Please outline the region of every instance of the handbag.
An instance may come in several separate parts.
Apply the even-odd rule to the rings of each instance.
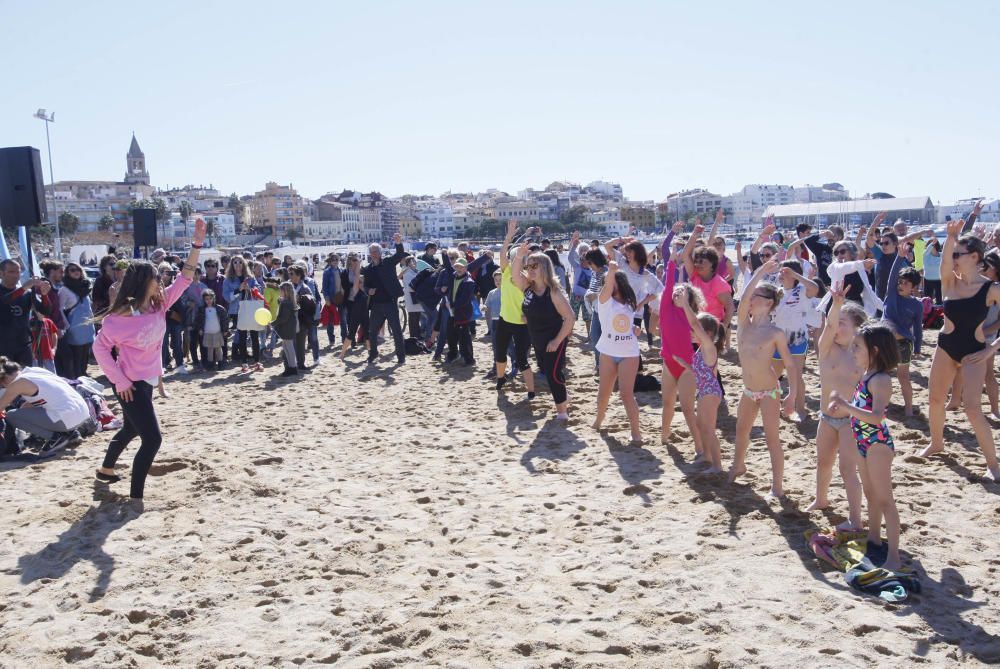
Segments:
[[[337,306],[343,304],[344,300],[344,290],[339,290],[334,293],[332,300],[332,305]]]
[[[262,300],[241,300],[239,304],[237,319],[237,329],[243,331],[263,331],[265,327],[256,322],[255,313],[259,308],[266,308],[266,303]]]

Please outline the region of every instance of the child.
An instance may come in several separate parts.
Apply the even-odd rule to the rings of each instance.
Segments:
[[[33,309],[29,323],[32,335],[32,352],[34,360],[34,366],[43,368],[55,374],[55,352],[57,347],[59,336],[58,328],[53,321]]]
[[[779,275],[782,287],[782,298],[774,312],[773,323],[784,331],[793,362],[792,366],[788,368],[789,375],[795,376],[797,388],[803,388],[803,370],[809,342],[808,325],[814,310],[811,300],[818,292],[817,284],[803,275],[801,263],[797,260],[786,260],[781,263]],[[778,379],[783,375],[786,367],[776,351],[771,362]],[[795,413],[800,417],[805,416],[805,393],[801,391],[796,399]]]
[[[771,323],[771,314],[782,298],[781,290],[772,283],[760,283],[763,276],[777,272],[780,267],[779,261],[769,260],[760,266],[747,286],[740,304],[737,320],[738,325],[737,336],[744,387],[738,408],[734,459],[729,475],[730,483],[746,472],[745,458],[749,445],[751,429],[760,411],[772,468],[771,496],[777,498],[783,497],[783,455],[779,432],[779,414],[783,408],[786,415],[791,413],[795,405],[795,398],[800,389],[794,376],[789,376],[789,393],[782,408],[778,379],[770,363],[774,353],[778,352],[786,367],[791,368],[793,363],[784,331]]]
[[[831,308],[817,345],[821,391],[820,407],[827,407],[833,392],[843,396],[853,393],[864,373],[865,365],[858,365],[855,361],[853,346],[858,329],[868,318],[861,305],[847,300],[845,286],[837,285],[831,291]],[[859,467],[857,450],[850,424],[850,418],[846,411],[826,411],[821,409],[816,438],[817,451],[816,498],[806,511],[821,510],[829,507],[828,492],[833,473],[833,466],[839,455],[839,469],[844,485],[849,508],[849,519],[837,526],[836,530],[848,532],[861,530],[862,487],[858,472]]]
[[[498,269],[494,271],[492,276],[494,281],[495,288],[488,293],[485,302],[485,316],[495,361],[496,355],[496,330],[497,322],[500,316],[501,300],[500,288],[502,277],[502,271]],[[495,365],[489,371],[485,378],[490,379],[496,379],[496,370]]]
[[[608,266],[608,275],[597,301],[596,311],[604,326],[597,347],[601,357],[599,368],[600,382],[594,429],[600,430],[616,380],[630,425],[632,445],[642,445],[642,440],[638,405],[634,397],[634,386],[640,360],[640,351],[637,336],[640,328],[633,323],[633,315],[637,308],[637,298],[624,271],[620,271],[616,262],[612,259]]]
[[[704,457],[695,408],[696,383],[690,367],[693,361],[693,348],[691,342],[691,327],[685,314],[684,304],[693,312],[701,311],[705,303],[701,291],[688,284],[675,285],[677,274],[676,260],[680,255],[679,251],[671,257],[665,271],[665,287],[661,297],[659,320],[661,336],[661,356],[663,360],[663,368],[661,380],[662,403],[661,426],[661,444],[669,443],[676,398],[680,397],[681,407],[694,443],[697,456]],[[669,248],[665,240],[663,248]]]
[[[894,444],[884,419],[892,391],[892,381],[889,373],[898,365],[899,355],[895,337],[890,327],[883,323],[863,325],[856,340],[855,361],[867,368],[854,393],[853,400],[849,403],[836,392],[832,392],[828,411],[846,411],[851,417],[851,423],[860,456],[860,464],[864,491],[869,511],[868,554],[878,566],[896,572],[902,567],[898,547],[900,528],[900,521],[892,491],[891,468],[894,455]],[[883,516],[885,520],[888,546],[886,552],[882,545],[881,528]],[[883,553],[887,554],[884,561],[877,558]]]
[[[295,348],[295,340],[299,325],[298,314],[299,306],[295,286],[289,281],[280,283],[277,315],[273,324],[275,331],[282,342],[284,354],[285,369],[280,376],[285,377],[296,376],[298,372],[298,363]]]
[[[702,451],[701,457],[710,464],[708,473],[722,473],[722,468],[720,443],[716,433],[717,415],[719,407],[723,399],[723,392],[719,382],[716,368],[718,357],[724,346],[724,332],[719,322],[713,315],[706,312],[695,314],[689,303],[685,302],[683,308],[691,328],[693,339],[700,345],[694,355],[690,368],[695,380],[697,407],[696,413],[697,427],[701,439]],[[683,363],[681,358],[677,357],[678,362]]]
[[[203,367],[207,371],[213,369],[222,370],[223,346],[229,323],[225,308],[216,303],[216,295],[213,289],[205,289],[202,293],[202,304],[197,307],[194,322],[195,339],[201,341]]]
[[[275,277],[265,277],[264,282],[263,299],[271,314],[271,322],[267,327],[264,334],[264,341],[263,352],[269,360],[273,355],[274,349],[278,339],[276,332],[273,325],[273,321],[277,317],[280,279]]]
[[[895,329],[899,355],[899,363],[896,369],[904,404],[904,414],[911,417],[914,413],[912,398],[913,394],[909,366],[913,355],[919,355],[922,341],[923,313],[922,302],[912,295],[921,283],[921,277],[918,271],[911,267],[903,268],[911,247],[910,243],[900,243],[900,251],[892,265],[887,285],[883,317]]]

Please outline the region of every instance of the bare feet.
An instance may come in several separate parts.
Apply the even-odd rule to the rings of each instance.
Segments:
[[[705,470],[705,473],[710,474],[718,474],[723,473],[724,470],[720,467],[716,466],[712,466]]]
[[[707,461],[706,455],[702,452],[696,452],[696,456],[692,462],[694,464],[702,463]]]
[[[779,486],[778,488],[772,487],[767,496],[770,499],[780,500],[784,498],[783,490]]]
[[[737,466],[734,464],[730,469],[728,477],[728,481],[730,484],[734,482],[739,477],[743,475],[748,471],[745,465],[741,465]]]
[[[661,444],[664,445],[669,445],[670,443],[670,432],[661,432]]]
[[[932,444],[920,452],[919,456],[924,458],[929,457],[936,454],[942,453],[944,449],[942,445],[936,445]]]
[[[601,422],[595,420],[595,422],[590,426],[596,431],[601,431],[602,429]]]
[[[839,532],[845,532],[850,533],[863,531],[863,527],[859,524],[855,525],[849,520],[839,524],[834,528]]]
[[[960,410],[961,406],[957,404],[953,404],[949,403],[946,407],[946,411],[956,411]]]
[[[817,499],[810,504],[805,510],[806,512],[813,511],[817,511],[826,509],[830,506],[828,500],[823,500]]]
[[[897,572],[901,570],[902,568],[901,560],[899,558],[893,559],[894,558],[889,558],[880,566],[884,569],[891,571]]]

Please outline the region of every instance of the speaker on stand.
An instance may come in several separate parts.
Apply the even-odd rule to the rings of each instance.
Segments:
[[[39,150],[32,147],[0,147],[0,220],[9,230],[20,226],[31,227],[42,223],[48,218]]]
[[[151,247],[155,249],[158,244],[157,238],[156,217],[156,210],[152,209],[133,209],[132,215],[133,219],[133,223],[134,243],[136,247]]]

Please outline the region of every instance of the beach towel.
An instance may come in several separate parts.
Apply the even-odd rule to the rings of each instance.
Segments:
[[[914,574],[903,572],[897,572],[874,566],[868,558],[864,558],[859,564],[847,571],[845,575],[845,580],[852,588],[877,597],[887,602],[896,603],[906,601],[910,594],[916,594],[921,592],[922,588],[920,581]]]

